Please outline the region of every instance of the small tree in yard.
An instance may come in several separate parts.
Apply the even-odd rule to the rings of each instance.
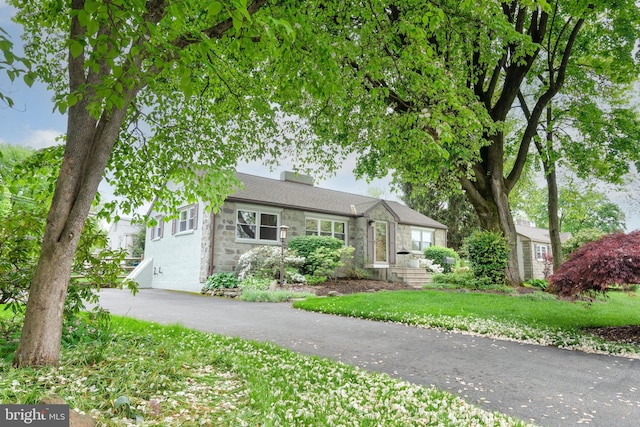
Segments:
[[[549,291],[567,297],[583,292],[593,291],[604,292],[613,284],[623,285],[640,283],[640,230],[627,234],[610,234],[596,241],[588,243],[571,253],[568,260],[549,278]]]
[[[295,155],[299,165],[317,160],[329,170],[339,156],[340,148],[310,137],[309,127],[292,124],[287,113],[302,117],[312,99],[339,90],[338,75],[326,45],[316,41],[299,18],[297,2],[239,1],[207,1],[173,2],[158,0],[128,2],[95,0],[43,1],[9,0],[16,9],[14,19],[24,27],[25,57],[31,62],[34,75],[55,92],[55,107],[67,116],[64,155],[58,170],[38,261],[32,276],[21,337],[13,362],[15,367],[53,365],[59,362],[63,311],[76,248],[104,175],[122,200],[105,204],[104,217],[113,217],[115,208],[126,215],[153,199],[157,208],[170,216],[180,204],[206,197],[212,206],[219,206],[238,183],[233,170],[238,161],[273,160]],[[0,52],[6,59],[11,50],[1,36]],[[167,180],[183,185],[174,192],[166,186]]]
[[[505,237],[501,233],[481,231],[477,231],[465,240],[465,251],[467,252],[471,268],[475,276],[479,278],[486,278],[494,284],[504,284],[506,281],[506,269],[508,264],[509,246]]]

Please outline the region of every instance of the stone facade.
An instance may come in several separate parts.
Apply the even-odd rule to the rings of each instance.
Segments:
[[[328,225],[334,233],[345,233],[346,244],[355,248],[353,262],[354,266],[362,269],[366,268],[372,277],[388,279],[388,269],[407,259],[397,255],[398,249],[411,247],[411,232],[414,227],[433,232],[431,243],[446,246],[446,227],[431,219],[396,202],[381,200],[365,196],[317,188],[306,182],[286,182],[239,174],[247,188],[228,197],[222,206],[215,212],[207,212],[203,202],[182,207],[177,214],[182,232],[177,232],[171,221],[164,223],[164,233],[161,226],[148,229],[145,253],[149,279],[146,286],[195,292],[199,292],[208,277],[216,272],[236,272],[240,256],[255,247],[266,245],[280,246],[278,229],[281,224],[288,226],[288,238],[305,235],[308,220],[316,220],[317,232],[325,232]],[[242,239],[237,236],[238,214],[242,210]],[[385,236],[376,240],[376,224],[387,224],[382,228],[378,227],[379,236]],[[149,213],[150,218],[163,218],[152,209]],[[375,260],[374,253],[385,255]],[[380,233],[386,229],[386,235]],[[344,230],[339,226],[344,223]]]

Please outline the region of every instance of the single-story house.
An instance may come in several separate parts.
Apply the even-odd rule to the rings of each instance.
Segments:
[[[551,274],[552,262],[550,258],[552,255],[551,243],[549,230],[545,229],[532,227],[528,222],[520,220],[516,222],[517,247],[519,270],[521,280],[525,281],[531,279],[544,279]],[[560,233],[561,241],[564,242],[571,237],[571,233]]]
[[[167,223],[152,207],[148,215],[157,220],[157,226],[147,229],[144,261],[139,268],[136,279],[141,287],[148,287],[190,291],[199,291],[207,277],[217,272],[234,272],[240,255],[259,245],[280,245],[279,226],[289,226],[287,238],[305,235],[333,236],[354,247],[354,264],[366,270],[370,277],[398,280],[391,270],[397,266],[406,266],[408,255],[398,255],[398,252],[421,255],[424,248],[431,245],[446,246],[446,226],[398,202],[316,187],[311,177],[290,172],[282,172],[280,180],[238,173],[237,177],[245,186],[228,196],[217,213],[207,213],[202,202],[179,207],[179,218]]]

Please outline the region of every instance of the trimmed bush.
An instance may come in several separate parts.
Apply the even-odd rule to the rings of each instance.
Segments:
[[[509,249],[507,239],[500,233],[485,231],[475,231],[465,241],[466,252],[468,255],[471,269],[477,278],[485,278],[495,284],[506,284],[506,268],[508,265],[508,259]]]
[[[445,273],[451,273],[452,265],[445,263],[445,258],[453,258],[455,263],[458,261],[459,257],[455,250],[450,248],[439,246],[431,246],[424,249],[424,257],[433,261],[434,264],[438,264],[443,268]]]
[[[339,262],[341,255],[340,251],[344,246],[344,242],[337,238],[326,236],[298,236],[291,239],[288,244],[289,249],[296,251],[297,255],[305,259],[304,263],[301,268],[301,272],[306,275],[315,275],[316,271],[324,268],[328,261]]]
[[[549,291],[567,297],[582,292],[605,292],[613,284],[623,285],[640,284],[640,230],[627,234],[613,234],[605,236],[596,241],[588,243],[572,252],[568,260],[560,266],[556,272],[548,278],[549,284]]]

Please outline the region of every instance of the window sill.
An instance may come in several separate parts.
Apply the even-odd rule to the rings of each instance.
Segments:
[[[266,245],[280,245],[280,241],[264,240],[248,239],[236,238],[235,241],[237,243],[247,244]]]
[[[180,236],[193,234],[195,230],[191,229],[192,230],[188,230],[180,232],[177,232],[173,235],[176,236]]]

